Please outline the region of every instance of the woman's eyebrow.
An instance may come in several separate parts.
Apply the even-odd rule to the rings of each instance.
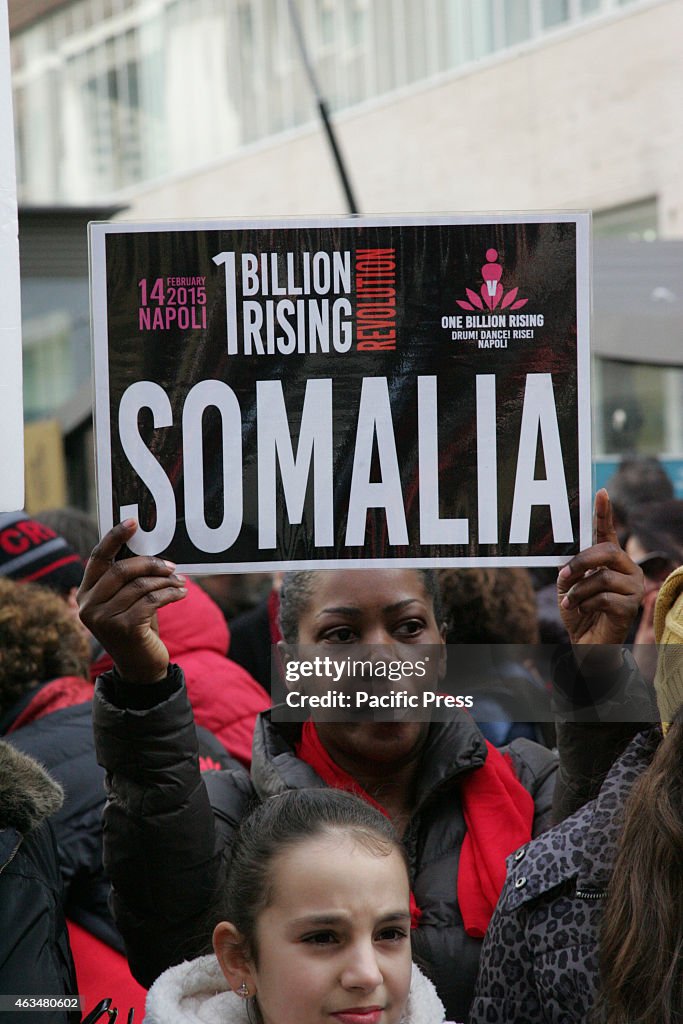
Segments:
[[[349,915],[342,913],[329,913],[308,915],[294,919],[289,923],[292,928],[304,926],[317,927],[329,926],[344,923],[349,920]],[[382,924],[393,921],[409,921],[411,918],[410,912],[402,909],[398,910],[388,911],[379,918],[377,923]]]
[[[340,923],[347,920],[349,915],[337,914],[331,912],[317,915],[307,915],[294,919],[290,923],[291,927],[299,927],[304,925],[313,927],[328,926]]]
[[[361,614],[361,609],[354,606],[338,606],[334,607],[330,607],[322,609],[316,613],[316,619],[326,614],[340,614],[350,616],[358,615]]]
[[[419,603],[423,605],[425,603],[420,597],[410,597],[383,607],[383,612],[392,612],[400,610],[405,607],[414,603]]]
[[[340,614],[350,616],[357,616],[363,614],[361,609],[356,606],[336,606],[324,608],[317,612],[315,617],[318,618],[326,614]],[[384,606],[381,610],[385,613],[389,613],[397,611],[415,602],[424,606],[425,602],[422,598],[415,596]]]

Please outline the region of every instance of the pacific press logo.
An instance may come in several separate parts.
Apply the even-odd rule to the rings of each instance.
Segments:
[[[534,327],[542,327],[544,322],[543,314],[524,314],[513,312],[523,308],[530,300],[526,297],[519,297],[519,288],[515,286],[506,290],[501,281],[504,272],[496,248],[486,249],[485,262],[481,268],[482,283],[479,292],[469,287],[464,288],[467,298],[457,298],[455,303],[469,314],[452,316],[444,315],[441,319],[441,327],[449,331],[452,341],[476,341],[479,348],[507,348],[509,340],[534,339]]]

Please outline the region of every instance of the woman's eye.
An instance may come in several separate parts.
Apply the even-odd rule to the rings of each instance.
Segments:
[[[395,631],[398,636],[407,637],[413,637],[419,635],[425,627],[425,623],[420,620],[414,619],[403,622],[397,627]]]
[[[349,643],[354,641],[355,637],[355,633],[350,627],[344,626],[340,626],[326,631],[323,635],[323,640],[333,643]]]
[[[302,942],[314,945],[327,945],[337,943],[337,936],[332,931],[321,931],[303,937]]]
[[[399,942],[407,938],[407,932],[405,929],[398,927],[384,928],[377,936],[377,941]]]

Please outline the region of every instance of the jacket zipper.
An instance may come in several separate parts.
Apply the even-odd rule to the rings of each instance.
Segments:
[[[18,851],[23,841],[23,835],[19,834],[18,840],[15,846],[0,866],[0,875],[7,866],[11,863]]]
[[[577,889],[574,895],[578,898],[590,900],[596,900],[606,898],[608,894],[607,890],[581,890]]]

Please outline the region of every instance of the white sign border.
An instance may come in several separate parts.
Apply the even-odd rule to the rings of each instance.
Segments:
[[[0,138],[2,142],[0,153],[0,334],[0,351],[2,355],[2,376],[0,380],[0,432],[3,442],[2,476],[0,480],[0,512],[11,512],[23,508],[25,497],[24,458],[23,369],[20,267],[16,171],[8,9],[7,0],[0,0]]]
[[[99,528],[102,536],[114,525],[112,510],[113,487],[112,483],[106,280],[106,237],[110,234],[157,232],[179,233],[184,232],[353,227],[456,226],[497,224],[574,223],[576,227],[577,391],[579,491],[579,549],[583,550],[592,544],[592,464],[590,371],[591,273],[591,211],[537,211],[528,213],[502,211],[452,215],[407,215],[257,218],[143,221],[91,222],[89,228],[95,441]],[[422,558],[339,559],[225,563],[178,563],[178,571],[190,574],[210,574],[336,568],[363,568],[540,567],[554,567],[564,565],[572,557],[567,555],[544,556],[482,556]]]

